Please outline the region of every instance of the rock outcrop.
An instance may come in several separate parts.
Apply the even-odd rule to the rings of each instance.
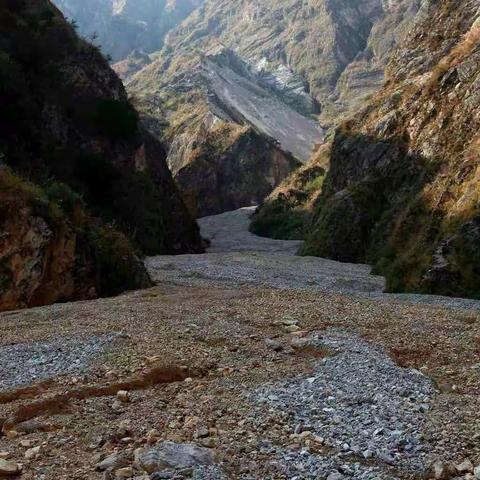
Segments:
[[[12,308],[117,293],[126,289],[151,284],[135,253],[178,253],[203,251],[202,241],[196,226],[179,196],[165,161],[166,157],[163,147],[139,125],[136,112],[128,101],[122,84],[96,48],[80,39],[58,10],[48,0],[0,3],[0,145],[2,213],[0,219],[2,230],[0,249],[1,277],[0,308]]]
[[[303,113],[322,113],[321,122],[328,126],[337,123],[338,117],[354,110],[361,103],[362,99],[380,88],[383,82],[383,70],[392,50],[414,21],[420,4],[420,0],[357,0],[350,2],[339,0],[315,0],[300,2],[296,0],[272,1],[267,4],[250,0],[231,2],[220,0],[207,0],[166,37],[164,53],[174,59],[181,51],[196,49],[205,53],[212,45],[213,40],[237,52],[238,56],[262,73],[264,82],[276,90],[285,101]]]
[[[330,144],[326,143],[318,148],[307,163],[298,169],[281,183],[265,200],[257,209],[250,225],[250,231],[261,236],[286,240],[303,240],[308,231],[308,227],[313,207],[321,193],[330,158]]]
[[[377,271],[386,275],[389,289],[399,291],[419,291],[458,296],[480,296],[480,258],[478,252],[480,241],[480,209],[478,184],[480,152],[480,14],[478,2],[470,0],[438,0],[424,3],[422,11],[423,21],[417,23],[402,46],[396,52],[388,68],[388,80],[381,92],[362,112],[337,130],[332,149],[330,170],[325,182],[323,194],[316,207],[314,223],[303,252],[346,261],[367,261],[375,263]]]

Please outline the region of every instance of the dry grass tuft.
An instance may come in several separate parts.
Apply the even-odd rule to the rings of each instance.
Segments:
[[[444,57],[434,69],[430,78],[426,86],[426,90],[427,94],[431,94],[435,90],[436,90],[441,79],[450,69],[454,68],[463,62],[480,43],[480,26],[475,26],[467,32],[462,39],[451,51],[446,57]]]

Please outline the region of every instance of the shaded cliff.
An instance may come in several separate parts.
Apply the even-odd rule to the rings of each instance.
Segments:
[[[418,23],[398,50],[388,68],[388,80],[381,92],[362,112],[337,130],[332,149],[330,170],[315,211],[314,223],[303,252],[346,261],[373,262],[377,272],[387,275],[389,289],[399,291],[419,291],[450,295],[480,296],[480,258],[478,254],[480,242],[479,164],[480,156],[480,27],[478,2],[469,0],[437,0],[423,3],[425,21]]]
[[[146,253],[177,253],[202,251],[202,243],[196,226],[179,196],[166,164],[164,148],[140,126],[137,114],[129,102],[121,82],[96,48],[80,39],[58,10],[48,1],[0,2],[0,159],[14,171],[2,176],[2,224],[4,232],[1,247],[2,270],[9,279],[22,277],[24,284],[34,274],[37,279],[32,283],[48,284],[49,294],[29,294],[25,297],[37,299],[19,301],[18,306],[103,294],[117,293],[123,289],[146,284],[143,266],[139,266],[139,275],[124,270],[123,279],[115,278],[115,271],[102,274],[101,257],[109,262],[129,257],[134,260],[136,251]],[[76,278],[78,273],[83,280],[68,282],[61,289],[57,270]],[[16,178],[28,186],[36,182],[38,191],[29,187],[9,188],[8,178]],[[24,269],[30,258],[37,258],[35,270]],[[133,240],[133,246],[125,236],[103,223],[114,222],[117,229]],[[114,237],[126,246],[114,253]],[[47,212],[58,209],[58,221],[52,221]],[[62,192],[59,198],[49,198],[52,188]],[[77,209],[88,219],[77,224]],[[17,190],[31,194],[19,194],[18,205],[12,200]],[[2,282],[3,293],[16,283]],[[31,203],[47,205],[42,211],[32,207]],[[65,195],[74,206],[64,209]],[[16,302],[8,300],[8,309]],[[16,217],[15,208],[23,213]]]
[[[313,207],[321,193],[330,158],[330,144],[326,143],[318,147],[309,161],[286,178],[258,207],[252,219],[250,231],[258,235],[276,239],[295,240],[303,240],[308,232],[308,228],[311,218]]]
[[[192,214],[197,217],[212,215],[246,206],[258,205],[272,190],[300,164],[290,155],[284,152],[271,140],[259,134],[249,127],[243,127],[219,120],[210,125],[202,123],[193,135],[191,131],[175,138],[168,158],[175,179]]]

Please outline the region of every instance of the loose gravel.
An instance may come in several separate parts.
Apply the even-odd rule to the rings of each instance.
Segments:
[[[379,468],[366,468],[359,463],[359,459],[378,463],[382,467],[393,467],[415,475],[424,475],[428,469],[422,437],[431,401],[436,392],[430,380],[418,371],[398,367],[384,351],[354,336],[338,331],[330,331],[325,334],[312,336],[304,343],[311,348],[330,352],[329,356],[317,362],[314,373],[310,377],[292,378],[278,384],[267,385],[253,393],[247,393],[251,401],[288,414],[297,434],[308,431],[320,438],[320,442],[332,450],[329,455],[292,459],[297,453],[284,452],[280,461],[288,470],[288,477],[297,474],[306,479],[324,477],[336,471],[356,479],[369,479],[378,478]],[[256,415],[261,418],[261,407]]]
[[[391,301],[433,305],[455,309],[472,310],[480,310],[480,301],[476,300],[416,294],[394,294],[384,293],[385,280],[382,276],[371,275],[371,266],[360,264],[351,264],[315,257],[305,257],[295,256],[303,242],[276,240],[260,237],[248,232],[250,218],[254,211],[254,206],[201,219],[199,223],[203,237],[209,239],[211,243],[207,253],[203,255],[160,256],[147,258],[146,265],[153,279],[159,283],[172,283],[191,286],[204,286],[214,281],[237,286],[241,284],[256,285],[284,289],[314,289],[324,292],[343,294],[350,294],[380,301]]]
[[[19,344],[0,347],[0,392],[6,390],[44,380],[60,375],[81,373],[87,369],[93,357],[106,350],[113,341],[121,336],[120,332],[101,336],[92,336],[82,339],[63,339],[45,343]]]

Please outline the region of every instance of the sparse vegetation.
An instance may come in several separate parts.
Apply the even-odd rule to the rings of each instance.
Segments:
[[[480,25],[474,25],[462,38],[446,57],[441,60],[433,70],[431,76],[426,85],[426,94],[431,94],[437,89],[440,81],[448,71],[463,62],[480,43]]]
[[[293,240],[303,240],[308,232],[313,206],[321,193],[329,159],[330,145],[326,144],[317,149],[309,163],[297,170],[278,187],[266,200],[260,207],[252,219],[250,230],[255,234],[276,239]]]
[[[125,236],[117,231],[113,225],[101,225],[90,228],[89,237],[93,245],[98,274],[98,287],[100,296],[109,296],[118,294],[126,290],[136,289],[140,286],[147,287],[152,284],[132,245]]]

